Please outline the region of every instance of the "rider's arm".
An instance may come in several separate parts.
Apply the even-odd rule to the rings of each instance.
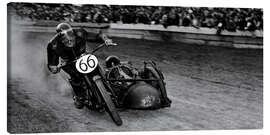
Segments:
[[[97,40],[102,43],[105,42],[112,42],[112,40],[105,34],[104,34],[101,30],[97,36]]]
[[[55,68],[59,63],[59,57],[56,52],[57,45],[57,41],[59,37],[58,33],[57,35],[54,36],[49,42],[47,46],[47,57],[48,65],[47,65],[50,71],[53,72],[55,71],[52,71],[54,66]]]
[[[98,34],[91,32],[87,32],[85,29],[81,28],[80,29],[76,29],[74,30],[76,35],[81,38],[82,38],[84,42],[83,44],[87,45],[86,41],[90,42],[101,43],[106,43],[104,44],[108,45],[112,44],[112,40],[105,34],[100,30]]]
[[[47,49],[47,53],[48,65],[50,65],[57,66],[59,63],[59,57],[56,53],[53,46],[55,45],[51,44],[48,44]]]
[[[98,34],[92,32],[88,32],[85,30],[81,28],[82,29],[77,30],[76,33],[79,37],[81,37],[90,42],[103,43],[106,41],[111,40],[109,37],[100,30]]]
[[[85,42],[87,41],[92,42],[101,42],[101,40],[98,35],[98,34],[92,32],[88,32],[84,29],[82,28],[78,28],[80,29],[74,29],[75,34],[80,38],[84,40],[82,41],[86,41]]]
[[[98,38],[104,42],[105,41],[111,38],[108,38],[108,36],[102,32],[101,31],[98,35]]]

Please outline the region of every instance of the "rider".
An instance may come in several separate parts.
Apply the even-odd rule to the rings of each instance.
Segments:
[[[83,29],[82,28],[78,29],[73,29],[70,24],[66,23],[61,23],[59,24],[58,24],[56,29],[57,33],[56,34],[49,42],[47,46],[47,47],[48,69],[54,74],[58,73],[60,70],[58,66],[57,66],[59,63],[59,59],[62,63],[66,62],[70,62],[74,60],[82,54],[86,52],[86,44],[87,32]],[[70,77],[69,81],[73,89],[73,96],[75,107],[79,109],[83,108],[84,104],[81,102],[83,101],[82,90],[80,83],[82,82],[76,71],[75,63],[69,66],[65,66],[61,68],[70,75]],[[107,36],[100,32],[100,33],[95,36],[91,36],[92,41],[101,42],[105,42],[106,46],[112,44],[112,40],[107,37]]]

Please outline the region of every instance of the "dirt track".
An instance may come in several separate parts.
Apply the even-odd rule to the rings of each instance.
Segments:
[[[178,43],[172,43],[143,41],[128,39],[113,39],[121,45],[116,47],[104,49],[96,55],[103,61],[110,54],[119,56],[123,60],[130,60],[136,65],[142,65],[142,61],[151,59],[156,61],[165,74],[168,94],[173,101],[171,108],[167,108],[153,111],[131,110],[120,110],[120,115],[123,120],[123,125],[119,127],[114,124],[106,113],[102,114],[85,109],[79,110],[74,107],[70,92],[71,90],[69,86],[60,75],[49,75],[44,67],[45,45],[52,36],[52,34],[40,33],[23,33],[12,31],[9,47],[9,53],[8,100],[8,131],[12,133],[43,132],[99,131],[147,131],[170,130],[211,129],[238,129],[263,128],[263,50],[234,49],[217,47],[196,46]]]

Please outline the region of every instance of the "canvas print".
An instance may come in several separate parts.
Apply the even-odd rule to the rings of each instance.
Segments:
[[[163,131],[204,130],[258,129],[263,128],[263,9],[259,8],[219,7],[195,7],[140,5],[106,5],[59,3],[25,3],[13,2],[7,4],[8,16],[8,43],[7,110],[7,129],[9,133],[40,133],[63,132],[110,132],[133,131]]]

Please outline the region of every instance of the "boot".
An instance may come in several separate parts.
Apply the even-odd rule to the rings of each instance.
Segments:
[[[82,98],[77,96],[73,96],[74,104],[77,109],[82,109],[84,107],[83,100]]]
[[[69,80],[73,90],[73,93],[74,97],[73,95],[74,104],[77,109],[82,109],[84,106],[84,99],[83,94],[81,89],[82,89],[80,85],[80,81],[75,81],[72,79]]]

